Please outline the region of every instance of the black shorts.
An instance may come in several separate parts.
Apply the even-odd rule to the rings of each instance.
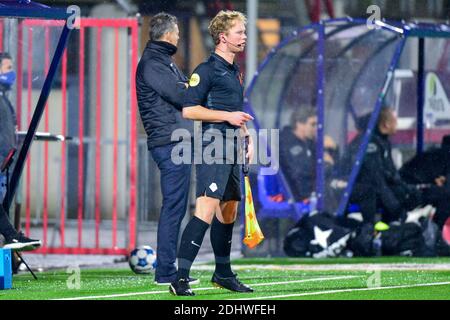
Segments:
[[[197,183],[196,194],[197,198],[204,196],[218,199],[222,201],[241,201],[241,177],[242,164],[239,164],[237,160],[239,154],[238,139],[224,139],[225,133],[207,131],[203,133],[202,153],[211,141],[211,135],[216,139],[223,139],[223,143],[223,153],[219,155],[214,152],[209,162],[203,159],[202,163],[196,165],[196,179]]]
[[[241,181],[240,177],[241,171],[241,165],[235,164],[200,164],[196,166],[196,171],[197,189],[196,196],[199,197],[205,196],[218,199],[222,201],[241,201]]]

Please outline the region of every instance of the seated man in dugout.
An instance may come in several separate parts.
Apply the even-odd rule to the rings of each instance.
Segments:
[[[303,201],[309,199],[316,189],[316,164],[317,122],[318,122],[316,109],[309,107],[301,107],[294,111],[291,117],[291,122],[289,126],[284,127],[280,134],[280,166],[285,176],[294,197],[296,201]],[[331,137],[325,135],[324,142],[325,149],[324,153],[325,171],[327,186],[331,185],[332,179],[334,175],[335,164],[338,157],[338,149],[337,145]],[[332,206],[332,201],[335,197],[330,194],[328,204]],[[330,193],[331,188],[327,187],[327,193]]]
[[[409,183],[403,179],[396,167],[392,158],[392,148],[390,139],[397,131],[397,117],[393,109],[384,106],[381,111],[368,146],[350,198],[350,203],[359,205],[364,221],[368,223],[374,223],[378,212],[382,212],[382,221],[389,223],[395,221],[408,222],[414,217],[419,216],[428,217],[434,214],[442,198],[438,201],[422,190],[418,185]],[[356,157],[371,115],[366,115],[360,118],[361,122],[358,127],[359,133],[350,144],[346,155],[347,163],[355,164]]]

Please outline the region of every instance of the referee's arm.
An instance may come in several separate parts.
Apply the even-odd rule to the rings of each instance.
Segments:
[[[231,112],[220,110],[214,110],[204,107],[208,94],[213,86],[214,72],[213,68],[208,63],[201,63],[196,69],[190,79],[183,106],[182,114],[184,118],[196,121],[213,122],[228,122],[234,126],[241,127],[248,121],[253,120],[253,117],[246,113],[238,111],[236,112]]]
[[[248,158],[249,163],[253,163],[252,162],[254,155],[254,144],[253,139],[248,129],[246,124],[245,124],[241,127],[242,133],[242,134],[244,137],[248,137],[249,140],[248,145],[248,150],[246,156],[247,160]]]
[[[248,121],[253,120],[253,117],[248,114],[244,112],[232,112],[216,110],[212,110],[204,107],[200,105],[195,105],[197,106],[184,107],[182,113],[184,118],[196,121],[215,122],[228,122],[232,125],[241,127]]]

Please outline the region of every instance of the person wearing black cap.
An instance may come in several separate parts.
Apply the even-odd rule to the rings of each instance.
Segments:
[[[3,164],[11,150],[17,147],[16,130],[16,118],[14,109],[8,98],[8,94],[15,82],[16,76],[13,66],[12,58],[8,53],[4,52],[0,54],[0,165]],[[10,222],[6,211],[0,203],[0,232],[5,238],[4,248],[8,248],[14,250],[33,250],[41,245],[41,241],[28,238],[14,228]],[[0,202],[2,202],[6,192],[6,186],[8,182],[4,173],[0,173]]]

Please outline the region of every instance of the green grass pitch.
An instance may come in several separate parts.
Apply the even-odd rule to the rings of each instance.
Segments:
[[[394,258],[362,259],[331,259],[323,260],[301,259],[240,259],[232,262],[242,281],[253,286],[256,292],[249,294],[237,294],[221,289],[213,288],[210,283],[213,265],[196,265],[191,275],[200,278],[201,284],[192,287],[197,296],[186,298],[174,297],[167,292],[169,288],[153,285],[153,275],[136,275],[128,269],[81,269],[78,282],[75,273],[68,273],[64,270],[38,273],[39,280],[35,280],[27,273],[14,276],[13,289],[0,291],[0,300],[45,300],[50,299],[119,300],[187,300],[268,299],[294,300],[298,299],[319,300],[400,300],[407,299],[430,300],[450,300],[450,258],[423,259],[392,257]],[[81,287],[76,288],[77,282]]]

